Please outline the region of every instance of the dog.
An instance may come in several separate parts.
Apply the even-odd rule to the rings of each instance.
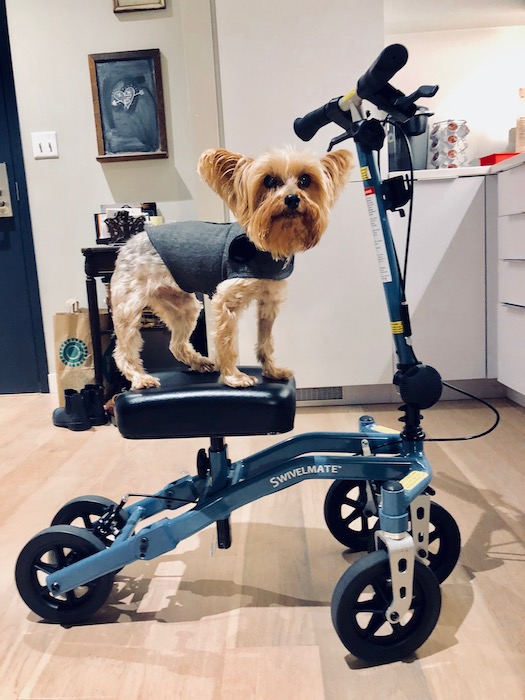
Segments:
[[[240,371],[237,366],[236,335],[239,314],[252,302],[257,302],[258,316],[257,357],[262,366],[263,376],[271,380],[287,380],[294,374],[290,369],[278,367],[274,359],[273,325],[285,295],[286,280],[293,270],[294,255],[316,246],[327,228],[330,211],[347,180],[352,164],[352,156],[347,150],[337,150],[320,157],[289,148],[264,154],[256,159],[222,149],[207,149],[199,159],[198,174],[223,200],[235,216],[237,223],[219,224],[200,222],[167,223],[159,226],[150,226],[127,241],[119,251],[111,284],[111,303],[116,342],[114,356],[118,369],[130,381],[132,390],[161,386],[159,379],[146,373],[140,357],[142,342],[140,331],[142,311],[147,305],[171,331],[170,350],[176,359],[198,372],[220,371],[220,381],[229,387],[250,387],[257,379]],[[202,306],[194,292],[209,294],[215,319],[215,361],[197,352],[189,342]]]

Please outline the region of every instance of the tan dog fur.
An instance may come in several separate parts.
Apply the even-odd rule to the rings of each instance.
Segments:
[[[145,373],[140,356],[142,345],[140,326],[142,311],[148,305],[171,331],[170,350],[177,360],[200,372],[220,370],[220,380],[230,387],[245,387],[253,385],[256,379],[243,373],[237,368],[236,337],[239,314],[253,301],[257,301],[258,323],[257,357],[266,378],[283,381],[293,375],[292,371],[275,365],[272,327],[285,296],[286,280],[252,279],[230,279],[219,284],[211,302],[215,317],[215,362],[197,352],[189,341],[202,306],[194,295],[183,291],[176,283],[144,231],[130,239],[120,250],[111,283],[112,314],[117,341],[114,355],[117,366],[135,389],[160,386],[159,379]],[[335,151],[320,158],[290,149],[272,152],[255,159],[221,149],[211,149],[203,153],[199,161],[198,172],[206,183],[221,197],[255,246],[272,254],[275,259],[285,259],[311,248],[319,242],[328,224],[330,210],[347,181],[352,164],[352,155],[346,150]],[[294,208],[284,203],[287,195],[293,195]]]

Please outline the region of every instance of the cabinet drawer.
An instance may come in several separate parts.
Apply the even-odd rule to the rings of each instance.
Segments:
[[[498,381],[520,393],[525,394],[525,307],[516,307],[500,305],[498,312]]]
[[[499,302],[517,305],[525,307],[525,260],[521,260],[513,261],[499,261]]]
[[[520,259],[525,260],[525,213],[499,217],[498,222],[498,255],[499,259]]]
[[[525,166],[521,166],[516,168],[503,172],[498,175],[498,212],[500,216],[525,212]]]

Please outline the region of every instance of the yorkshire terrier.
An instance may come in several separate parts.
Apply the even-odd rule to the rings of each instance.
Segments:
[[[267,153],[256,159],[222,149],[209,149],[202,154],[198,166],[199,175],[222,199],[233,213],[238,223],[219,224],[198,222],[170,223],[148,227],[128,240],[119,252],[111,282],[112,314],[117,341],[114,355],[117,366],[135,389],[160,386],[160,380],[145,372],[140,355],[142,344],[140,329],[142,311],[147,306],[163,321],[171,332],[170,350],[176,359],[198,372],[220,371],[220,381],[231,387],[249,387],[257,381],[237,368],[236,333],[239,314],[253,301],[257,301],[258,315],[257,357],[265,377],[274,380],[287,380],[294,372],[275,365],[272,327],[285,294],[286,279],[293,271],[293,256],[318,244],[328,224],[330,210],[347,181],[353,157],[347,150],[338,150],[319,157],[288,149]],[[197,352],[189,342],[202,306],[194,292],[209,294],[215,318],[215,362]]]

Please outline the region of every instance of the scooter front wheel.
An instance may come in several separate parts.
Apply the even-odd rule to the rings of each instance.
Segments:
[[[339,581],[334,591],[331,607],[333,624],[339,637],[346,648],[359,659],[374,663],[387,663],[403,659],[415,652],[429,637],[438,621],[441,607],[441,594],[439,584],[431,570],[419,561],[415,561],[413,592],[409,613],[397,622],[390,622],[386,613],[392,602],[392,583],[388,553],[382,550],[368,554],[347,569]]]
[[[437,503],[431,501],[429,519],[429,546],[427,554],[428,565],[440,583],[444,582],[452,572],[456,565],[460,555],[461,547],[461,535],[456,522],[451,514]],[[371,533],[368,545],[368,551],[373,552],[375,548],[375,533],[379,528],[378,522]],[[410,519],[409,518],[409,532],[413,532]]]

